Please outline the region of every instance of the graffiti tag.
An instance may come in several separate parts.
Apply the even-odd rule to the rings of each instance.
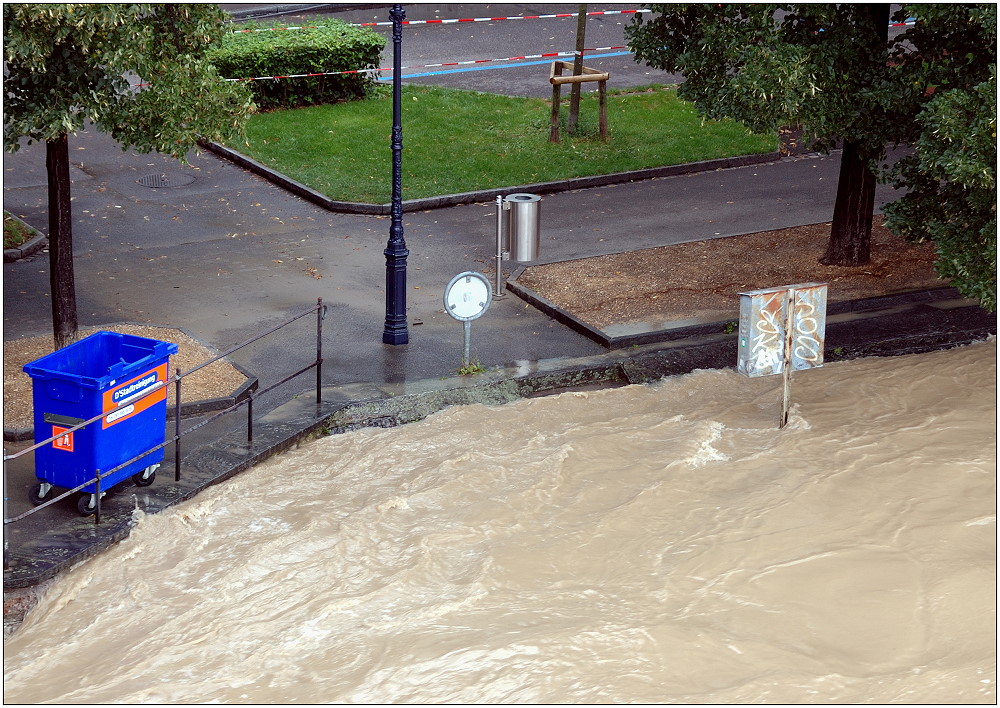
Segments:
[[[826,297],[827,286],[823,284],[808,283],[741,293],[738,360],[737,368],[742,374],[752,377],[783,373],[786,363],[794,370],[822,366],[825,331]]]

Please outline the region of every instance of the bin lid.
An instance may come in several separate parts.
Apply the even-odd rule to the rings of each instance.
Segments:
[[[541,200],[539,195],[524,193],[517,193],[506,196],[505,200],[509,202],[536,202]]]
[[[118,380],[135,375],[166,362],[167,358],[178,351],[178,344],[138,336],[105,331],[100,331],[24,365],[23,370],[34,379],[59,379],[85,387],[103,389],[114,384]]]

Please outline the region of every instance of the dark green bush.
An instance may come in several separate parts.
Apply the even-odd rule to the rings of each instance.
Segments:
[[[224,78],[243,79],[264,76],[281,76],[378,68],[381,52],[386,43],[386,39],[369,28],[355,27],[335,19],[309,20],[308,28],[269,30],[278,24],[248,22],[233,26],[239,30],[225,36],[220,47],[209,52],[209,58]],[[364,97],[376,82],[377,73],[370,72],[310,77],[248,81],[259,109],[287,108],[336,102]]]

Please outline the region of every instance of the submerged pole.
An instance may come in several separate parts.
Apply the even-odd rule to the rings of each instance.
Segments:
[[[794,311],[796,303],[795,290],[791,288],[784,295],[786,303],[785,308],[783,355],[783,372],[782,403],[779,421],[779,429],[784,428],[788,421],[790,397],[791,371],[793,367],[792,352],[794,325]]]

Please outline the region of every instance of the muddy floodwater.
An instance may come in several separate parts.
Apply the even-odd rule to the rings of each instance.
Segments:
[[[131,537],[60,578],[5,646],[5,701],[96,703],[512,703],[996,703],[996,340],[984,343],[930,354],[837,363],[793,376],[790,425],[777,430],[781,377],[747,379],[732,371],[701,371],[648,385],[530,399],[499,407],[455,407],[401,428],[364,430],[308,443],[157,516],[137,515]]]

